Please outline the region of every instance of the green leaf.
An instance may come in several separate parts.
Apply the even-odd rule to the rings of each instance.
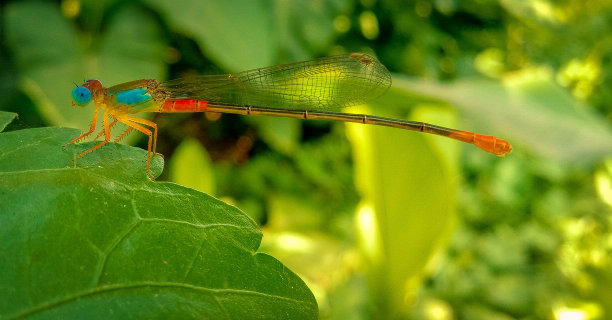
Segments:
[[[579,105],[567,92],[554,84],[548,75],[535,72],[526,71],[510,77],[502,84],[486,80],[464,80],[447,84],[411,79],[400,76],[394,76],[394,85],[407,91],[451,103],[463,111],[468,118],[474,121],[478,128],[473,130],[485,134],[493,134],[512,143],[516,152],[524,153],[529,152],[567,164],[580,165],[591,165],[612,154],[612,128],[605,121],[583,106]]]
[[[262,236],[255,223],[239,210],[207,195],[172,183],[150,181],[144,171],[146,151],[111,143],[73,162],[73,157],[93,144],[62,146],[79,133],[75,129],[39,128],[0,133],[0,201],[2,208],[0,215],[0,318],[16,317],[64,319],[151,318],[313,319],[317,317],[317,305],[312,294],[301,280],[274,258],[256,251]],[[151,171],[161,172],[161,157],[156,157]]]
[[[5,13],[7,45],[12,49],[18,66],[22,74],[22,88],[37,104],[41,114],[48,122],[56,124],[71,124],[75,125],[80,122],[74,118],[74,113],[67,112],[70,105],[70,85],[71,81],[77,80],[78,69],[81,62],[78,55],[78,41],[68,22],[61,16],[57,7],[50,3],[35,2],[8,3]],[[63,105],[68,106],[62,109]]]
[[[329,50],[337,36],[334,26],[334,19],[340,14],[345,14],[350,10],[348,1],[325,0],[321,1],[262,1],[240,0],[228,1],[220,0],[198,1],[182,0],[178,1],[149,0],[145,1],[158,12],[172,29],[194,39],[208,57],[226,70],[233,72],[268,66],[280,58],[287,62],[311,58],[314,51],[318,53]]]
[[[98,39],[101,43],[98,51],[88,56],[89,62],[96,61],[85,71],[93,72],[97,78],[110,86],[120,83],[145,78],[151,78],[158,79],[166,77],[166,66],[164,62],[166,51],[166,44],[165,39],[161,37],[162,31],[156,19],[140,7],[132,6],[127,6],[116,12],[110,19],[106,32],[100,35]]]
[[[215,194],[215,183],[211,159],[203,146],[195,139],[186,139],[177,147],[172,156],[169,166],[169,179],[174,182],[181,185],[192,188],[196,190],[211,194]]]
[[[18,117],[18,114],[9,112],[0,111],[0,132],[2,132],[14,119]]]
[[[270,17],[271,3],[267,1],[237,0],[231,1],[220,0],[200,1],[192,1],[182,0],[178,1],[148,0],[147,3],[154,7],[173,29],[194,38],[204,51],[226,70],[239,71],[258,67],[271,65],[274,57],[273,53],[275,48],[273,35],[274,31]]]
[[[278,45],[282,46],[282,50],[287,52],[287,56],[293,59],[306,59],[311,58],[312,52],[324,52],[334,45],[338,35],[334,27],[334,20],[340,15],[346,14],[350,11],[351,1],[323,0],[321,1],[298,1],[276,2],[274,7],[275,15],[275,31],[280,40]]]
[[[51,124],[82,128],[86,128],[91,120],[92,112],[90,108],[78,109],[71,106],[71,91],[75,83],[81,84],[85,79],[96,78],[107,86],[142,78],[161,78],[164,73],[163,55],[165,46],[159,36],[160,29],[151,15],[134,6],[122,6],[120,10],[109,18],[107,31],[102,35],[85,34],[79,37],[68,20],[62,17],[58,6],[48,2],[12,2],[6,6],[6,32],[7,44],[12,50],[21,74],[21,87],[36,103],[42,116]]]
[[[437,249],[447,241],[456,225],[456,198],[457,152],[452,149],[440,149],[448,145],[444,138],[390,128],[352,124],[347,124],[349,137],[354,149],[356,184],[363,198],[358,215],[358,225],[361,235],[361,245],[370,262],[369,277],[374,289],[374,296],[379,312],[376,318],[389,318],[405,312],[412,293],[420,286],[420,274]],[[417,110],[421,121],[447,119],[436,124],[445,125],[453,115],[423,106]],[[405,103],[408,97],[404,91],[394,90],[387,99]]]
[[[275,150],[284,154],[289,155],[294,154],[298,146],[298,142],[301,137],[301,121],[303,120],[297,119],[274,117],[250,117],[246,119],[258,128],[261,138]]]

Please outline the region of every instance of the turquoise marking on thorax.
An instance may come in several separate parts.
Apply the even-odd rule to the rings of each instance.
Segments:
[[[116,93],[116,102],[130,106],[142,103],[148,100],[152,100],[152,96],[146,92],[146,89],[140,88],[135,89],[127,90]]]

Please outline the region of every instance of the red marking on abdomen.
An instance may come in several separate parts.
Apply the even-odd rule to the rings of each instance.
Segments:
[[[205,111],[207,107],[208,101],[192,99],[193,100],[168,100],[164,102],[159,112],[171,113],[184,112],[200,112]]]

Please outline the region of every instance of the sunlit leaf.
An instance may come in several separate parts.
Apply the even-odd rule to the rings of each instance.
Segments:
[[[203,146],[196,139],[187,139],[180,144],[175,150],[169,164],[169,176],[171,181],[184,186],[192,188],[196,190],[211,194],[215,194],[215,183],[211,159]]]
[[[418,277],[429,260],[436,251],[448,238],[455,225],[456,195],[456,152],[437,151],[437,144],[432,144],[423,133],[405,131],[391,128],[357,125],[348,125],[349,138],[354,146],[356,178],[357,187],[364,198],[357,221],[362,234],[362,245],[372,264],[371,275],[375,284],[375,298],[381,310],[378,316],[385,318],[406,311],[406,300],[408,292],[418,288],[420,281]],[[394,91],[392,99],[404,102],[407,97],[399,91]],[[425,121],[427,113],[424,109],[420,113]],[[434,118],[442,119],[441,114]]]

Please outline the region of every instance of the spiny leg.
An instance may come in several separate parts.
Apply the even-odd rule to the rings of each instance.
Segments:
[[[110,141],[111,137],[110,128],[108,121],[108,113],[105,109],[104,114],[103,124],[104,126],[105,140],[99,143],[90,149],[84,152],[75,158],[73,161],[78,159],[91,152],[99,148]]]
[[[143,133],[149,137],[148,144],[147,161],[146,170],[149,175],[153,180],[155,179],[154,175],[150,171],[150,167],[151,149],[152,145],[153,135],[152,131],[141,125],[131,120],[137,117],[126,116],[120,117],[120,121],[130,127],[124,134],[124,135],[128,133],[132,128],[137,130]]]
[[[115,142],[118,142],[122,140],[120,139],[122,139],[134,129],[133,127],[129,127],[127,130],[116,139],[115,138]]]
[[[122,133],[119,137],[114,140],[114,142],[118,142],[122,139],[134,129],[131,127],[130,126],[127,130]],[[117,117],[116,117],[112,114],[109,115],[114,119],[113,122],[110,123],[109,128],[112,128],[118,121]],[[99,138],[100,136],[104,134],[104,130],[102,130],[96,137],[95,139]]]
[[[94,132],[96,127],[98,116],[99,111],[99,107],[97,105],[94,110],[94,114],[90,126],[90,130],[87,132],[69,142],[65,145],[63,146],[66,146],[82,139],[88,136]]]
[[[118,120],[115,116],[111,114],[111,117],[114,119],[113,122],[110,123],[109,128],[112,128],[118,121]],[[105,133],[105,130],[101,130],[98,134],[98,135],[93,139],[96,140]]]
[[[149,126],[149,127],[153,128],[153,146],[152,151],[155,155],[159,155],[163,157],[163,154],[159,153],[156,152],[157,131],[157,125],[155,122],[148,120],[132,116],[127,116],[123,118],[125,119],[126,117],[129,121]]]

